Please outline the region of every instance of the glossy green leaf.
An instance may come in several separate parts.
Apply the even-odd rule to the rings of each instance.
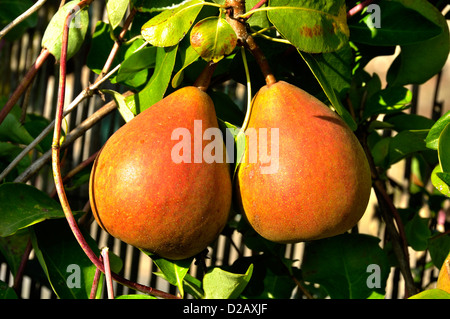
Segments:
[[[436,234],[430,238],[428,244],[429,252],[432,261],[435,266],[440,270],[444,262],[450,251],[450,236],[440,236]]]
[[[147,80],[149,69],[154,68],[155,64],[156,56],[156,47],[146,47],[136,52],[125,58],[121,65],[119,69],[116,77],[116,81],[132,87],[139,87],[145,84]]]
[[[450,173],[450,123],[446,125],[446,126],[441,133],[439,138],[438,147],[438,152],[439,162],[443,173]]]
[[[426,40],[438,35],[442,32],[441,28],[433,22],[429,20],[418,11],[404,6],[401,2],[395,1],[381,0],[376,3],[377,6],[376,11],[367,12],[367,7],[364,11],[363,16],[359,21],[350,20],[349,24],[350,34],[350,40],[371,45],[387,46],[396,45],[403,45],[415,43]]]
[[[429,130],[436,123],[431,119],[421,115],[402,112],[397,113],[388,115],[383,118],[383,122],[388,123],[393,125],[393,129],[397,131],[397,132],[405,130],[421,129],[419,130],[427,129]]]
[[[371,96],[368,100],[364,109],[363,118],[364,119],[370,118],[371,116],[381,114],[388,114],[392,112],[398,112],[405,109],[409,108],[412,100],[412,95],[411,91],[406,88],[402,87],[390,87],[377,92]]]
[[[448,111],[443,115],[441,116],[431,128],[426,138],[426,144],[428,148],[432,149],[437,150],[439,145],[439,138],[442,132],[450,123],[450,111]]]
[[[414,217],[405,224],[405,233],[408,243],[414,250],[419,251],[425,251],[428,247],[428,240],[431,236],[431,232],[428,226],[428,219],[422,218],[419,214],[415,214]]]
[[[4,237],[0,237],[0,252],[6,261],[14,277],[17,273],[19,268],[22,261],[23,255],[25,253],[28,242],[30,238],[29,232],[26,230],[21,230],[12,235]]]
[[[388,165],[392,165],[401,160],[414,153],[427,150],[425,142],[425,138],[429,130],[406,130],[399,133],[392,138],[391,139],[389,144]]]
[[[175,63],[178,45],[167,48],[157,48],[155,67],[153,75],[144,88],[138,93],[125,99],[129,109],[135,114],[139,114],[140,113],[162,99],[167,89]]]
[[[105,89],[102,90],[102,92],[105,93],[112,95],[117,105],[119,113],[120,113],[125,122],[128,122],[135,117],[135,114],[128,107],[128,106],[125,101],[125,97],[121,94],[113,90]]]
[[[431,181],[434,187],[441,193],[449,197],[450,197],[450,173],[446,173],[442,172],[441,166],[437,165],[433,170],[431,176]]]
[[[422,84],[438,73],[443,67],[447,60],[450,48],[449,28],[445,17],[429,1],[423,0],[417,0],[413,1],[405,0],[397,0],[407,7],[419,12],[428,19],[440,27],[443,31],[438,35],[415,44],[405,45],[401,45],[401,51],[390,67],[387,74],[387,80],[390,86],[401,86],[409,84]]]
[[[190,0],[172,9],[168,9],[163,11],[151,19],[142,26],[141,33],[145,40],[154,46],[163,47],[169,47],[178,44],[185,36],[202,8],[204,4],[204,0]]]
[[[205,299],[234,299],[238,298],[245,288],[250,280],[252,276],[253,269],[253,265],[250,265],[245,274],[237,274],[226,271],[218,267],[214,267],[206,273],[203,279],[203,288],[205,292]]]
[[[108,0],[106,3],[106,7],[108,15],[109,22],[112,28],[113,29],[114,29],[119,25],[123,18],[127,10],[130,0]]]
[[[270,0],[267,14],[269,19],[280,33],[284,37],[300,50],[309,53],[319,53],[336,51],[342,47],[348,42],[349,32],[346,20],[346,16],[345,1],[327,1],[323,0],[317,1],[304,0],[300,1],[288,0]]]
[[[33,5],[33,1],[29,0],[23,0],[19,1],[15,0],[0,0],[0,29],[2,29],[14,20],[28,9]],[[37,24],[38,18],[38,14],[35,12],[13,28],[5,35],[4,39],[8,40],[13,41],[21,37],[25,32],[28,28],[33,27]]]
[[[152,261],[156,264],[160,271],[160,272],[153,273],[165,279],[171,284],[176,286],[180,291],[181,296],[184,296],[184,286],[183,284],[184,278],[189,270],[190,266],[192,262],[193,258],[189,258],[181,260],[173,261],[162,258],[155,255],[151,255]]]
[[[0,214],[0,236],[4,237],[14,234],[19,230],[51,218],[63,218],[64,214],[60,204],[45,193],[30,185],[19,183],[5,183],[0,185]]]
[[[59,61],[61,56],[62,36],[64,28],[65,20],[68,15],[77,5],[80,1],[75,0],[67,3],[61,8],[57,12],[53,17],[46,29],[42,39],[42,47],[47,48],[52,55]],[[86,7],[81,10],[77,10],[74,15],[69,26],[69,31],[67,51],[67,59],[70,59],[80,48],[85,38],[89,23],[89,15]]]
[[[203,299],[204,297],[204,292],[202,288],[202,282],[198,279],[192,276],[188,273],[184,276],[183,283],[183,285],[184,291],[192,296],[193,298],[198,299]]]
[[[178,58],[179,56],[181,66],[173,77],[171,82],[172,88],[177,88],[182,83],[184,76],[184,70],[190,65],[196,61],[200,58],[199,54],[195,51],[188,41],[181,41],[178,52]],[[184,44],[188,42],[188,45]]]
[[[18,299],[18,297],[14,289],[13,288],[8,286],[4,281],[0,281],[0,300],[9,299]]]
[[[13,114],[8,114],[0,125],[0,141],[6,141],[20,144],[24,144],[26,145],[32,142],[34,139],[27,130]]]
[[[379,238],[361,234],[344,234],[334,237],[310,242],[306,245],[301,268],[304,280],[309,282],[318,283],[326,289],[332,299],[364,299],[370,296],[373,291],[383,293],[390,270],[389,262],[385,253],[379,245]]]
[[[33,247],[40,264],[50,283],[53,290],[60,299],[88,299],[90,294],[95,273],[96,267],[90,260],[80,246],[68,225],[67,220],[53,220],[33,226],[32,241]],[[114,255],[110,253],[110,267],[113,272],[118,272],[122,267],[122,262]],[[83,236],[86,240],[93,251],[98,256],[100,252],[95,241],[87,233],[83,232]],[[103,281],[99,281],[99,289],[101,289]]]
[[[410,297],[409,299],[450,299],[450,293],[440,289],[435,288],[433,289],[428,289]]]
[[[332,63],[344,64],[347,59],[348,58],[340,58],[341,53],[345,57],[350,52],[348,47],[344,47],[340,51],[332,53],[314,55],[304,52],[298,51],[314,75],[334,108],[352,130],[356,130],[356,123],[348,111],[343,105],[340,98],[340,94],[351,84],[345,82],[351,80],[346,76],[352,75],[348,65],[347,72],[336,72],[336,67],[329,63],[333,61]],[[343,64],[340,68],[344,69],[346,68]],[[336,90],[341,87],[341,92]]]
[[[237,43],[237,36],[233,29],[225,19],[220,17],[208,17],[198,22],[192,29],[190,35],[190,43],[194,50],[206,61],[212,61],[216,63],[222,59],[227,55],[231,54],[235,48]]]

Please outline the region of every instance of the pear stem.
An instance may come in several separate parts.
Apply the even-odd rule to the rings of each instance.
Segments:
[[[246,22],[245,24],[246,19],[241,17],[241,16],[245,14],[245,0],[226,0],[225,7],[228,8],[226,18],[227,22],[231,25],[235,32],[237,36],[238,40],[238,45],[244,46],[246,48],[252,53],[256,60],[262,72],[265,79],[266,84],[269,85],[276,83],[277,81],[271,70],[271,69],[265,56],[259,47],[254,40],[254,39],[247,31]]]
[[[209,61],[205,68],[202,71],[194,83],[194,86],[205,92],[207,91],[210,85],[212,76],[216,68],[217,65],[218,64],[212,61]]]

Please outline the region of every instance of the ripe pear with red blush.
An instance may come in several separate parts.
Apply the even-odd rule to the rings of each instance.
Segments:
[[[436,288],[443,290],[449,293],[450,293],[450,253],[449,253],[440,269],[437,281]]]
[[[228,220],[231,203],[232,190],[229,166],[225,161],[180,161],[174,157],[174,150],[180,150],[175,146],[180,143],[180,135],[173,132],[191,133],[184,136],[192,147],[199,144],[201,152],[209,142],[203,139],[203,133],[209,128],[219,128],[212,100],[205,92],[194,86],[179,89],[144,111],[124,125],[110,137],[95,160],[90,179],[90,201],[94,216],[100,226],[113,236],[148,253],[156,254],[164,258],[175,260],[191,257],[201,252],[218,237]],[[194,135],[194,123],[197,119],[201,131]]]
[[[355,226],[363,215],[367,206],[371,190],[371,175],[369,165],[363,149],[353,132],[339,116],[320,101],[300,88],[283,81],[268,84],[261,88],[253,99],[246,135],[246,146],[243,159],[239,165],[236,179],[235,190],[240,208],[251,226],[263,237],[271,241],[281,243],[291,243],[314,240],[334,236],[345,232]],[[267,151],[262,151],[261,145],[267,147]],[[259,138],[256,144],[251,137]]]

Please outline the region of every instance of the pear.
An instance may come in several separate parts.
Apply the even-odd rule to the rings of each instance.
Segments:
[[[436,288],[443,290],[449,293],[450,293],[450,253],[449,253],[444,262],[439,272],[439,273],[437,281]]]
[[[231,205],[232,188],[229,166],[225,160],[205,161],[201,153],[210,142],[202,136],[207,129],[219,129],[212,99],[205,92],[194,86],[189,86],[177,90],[141,113],[124,125],[109,138],[97,156],[91,173],[89,194],[93,214],[99,225],[111,235],[146,252],[168,259],[177,260],[191,257],[201,252],[218,237],[227,222]],[[181,142],[190,147],[179,148]],[[194,151],[200,151],[200,161],[197,155]]]
[[[271,241],[281,243],[291,243],[314,240],[334,236],[345,232],[355,226],[365,212],[371,192],[371,175],[369,165],[363,149],[352,131],[340,117],[324,104],[317,99],[301,89],[283,81],[263,86],[257,93],[253,99],[246,135],[246,145],[243,157],[237,171],[235,190],[238,204],[247,220],[257,233]]]

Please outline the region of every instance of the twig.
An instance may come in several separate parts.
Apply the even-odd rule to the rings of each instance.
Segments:
[[[92,285],[89,299],[95,299],[96,297],[99,283],[102,273],[97,267],[94,276],[93,283]],[[102,262],[102,259],[100,255],[100,259]]]
[[[262,72],[265,79],[267,85],[270,85],[276,82],[276,80],[272,72],[267,60],[265,56],[256,43],[253,38],[247,31],[247,27],[245,22],[245,18],[240,17],[245,13],[245,0],[227,0],[224,6],[228,8],[226,18],[227,21],[231,26],[234,30],[237,36],[238,40],[238,45],[243,45],[252,53],[256,60]]]
[[[245,18],[246,20],[250,18],[253,14],[252,12],[251,14],[252,11],[257,9],[261,7],[266,3],[267,3],[268,0],[260,0],[257,4],[256,3],[252,9],[248,11],[248,15]]]
[[[380,208],[380,212],[385,223],[387,232],[389,234],[392,244],[393,250],[399,264],[399,268],[405,281],[405,298],[406,298],[417,293],[417,288],[415,287],[409,262],[409,255],[403,225],[399,217],[398,212],[387,192],[383,181],[380,179],[378,171],[367,143],[367,131],[363,128],[362,133],[358,136],[361,144],[365,152],[370,166],[372,178],[372,185],[376,195]]]
[[[73,177],[78,173],[91,164],[95,159],[99,151],[97,151],[85,160],[81,162],[81,163],[71,170],[65,175],[63,179],[63,183],[66,183],[69,179]],[[50,197],[54,197],[57,193],[55,188],[51,193],[50,191]]]
[[[351,18],[352,17],[361,11],[366,7],[371,4],[375,0],[367,0],[358,4],[351,9],[347,12],[347,18]]]
[[[109,251],[108,247],[104,247],[101,251],[102,258],[105,271],[105,277],[107,289],[108,299],[114,299],[114,293],[112,279],[110,266],[109,255]]]
[[[19,16],[0,31],[0,39],[1,39],[12,29],[30,16],[40,8],[46,1],[47,0],[37,0],[32,6]]]
[[[103,68],[100,74],[97,78],[94,83],[95,83],[102,79],[106,74],[111,67],[111,66],[124,39],[126,33],[137,12],[137,8],[133,6],[133,8],[125,21],[121,31],[114,43],[113,48],[112,48]]]
[[[67,134],[64,141],[61,145],[61,150],[63,150],[70,146],[73,142],[81,136],[88,130],[102,119],[111,112],[117,108],[117,105],[114,100],[107,103],[86,119],[81,123],[74,129]],[[50,160],[53,152],[49,150],[41,156],[14,180],[14,182],[26,182],[37,172]],[[125,97],[133,94],[129,91],[123,94]]]
[[[32,248],[32,244],[31,239],[29,239],[26,246],[24,253],[23,253],[19,267],[14,279],[13,289],[18,293],[19,287],[21,285],[26,265],[29,259],[29,256],[31,252]]]
[[[0,112],[0,125],[22,95],[26,90],[31,83],[40,68],[50,55],[50,52],[44,48],[39,55],[36,60],[20,83]]]

